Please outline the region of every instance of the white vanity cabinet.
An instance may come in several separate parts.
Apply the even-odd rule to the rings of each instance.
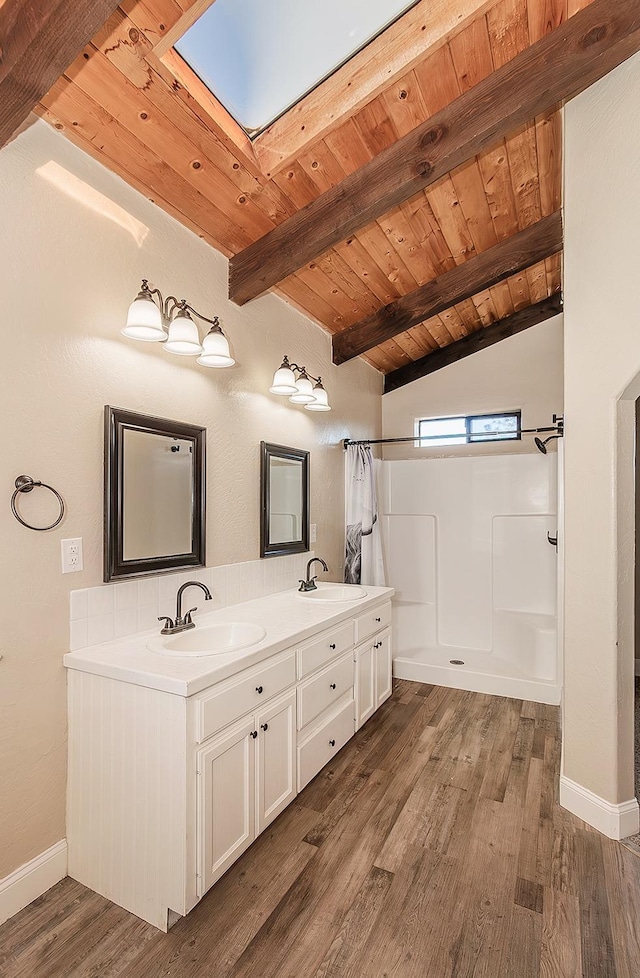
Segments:
[[[299,681],[297,693],[298,720],[297,785],[300,792],[355,733],[355,724],[353,647],[355,631],[353,619],[321,634],[298,650],[298,669]]]
[[[258,737],[254,740],[256,753],[257,795],[256,815],[257,819],[256,834],[260,834],[296,796],[296,690],[266,707],[256,715],[255,731]]]
[[[240,656],[187,663],[155,654],[147,648],[148,636],[67,654],[69,707],[69,752],[67,822],[69,875],[163,930],[179,915],[187,914],[222,875],[339,750],[391,692],[390,589],[375,588],[358,611],[305,605],[298,595],[278,595],[233,607],[234,616],[260,621],[278,637],[271,645]]]
[[[242,720],[199,749],[196,756],[197,788],[197,895],[201,897],[296,795],[295,765],[296,709],[296,694],[294,690],[264,707],[262,711]]]
[[[248,847],[255,838],[256,814],[254,727],[254,718],[248,718],[197,752],[197,894],[200,898],[208,889]]]
[[[391,694],[392,689],[391,602],[387,601],[358,616],[354,621],[356,647],[354,655],[355,663],[355,687],[356,731]]]
[[[391,603],[387,601],[337,628],[328,630],[298,650],[298,768],[297,779],[299,792],[322,769],[360,727],[391,694],[392,681],[391,630]],[[362,644],[355,646],[359,636]]]
[[[296,650],[288,650],[270,658],[255,668],[246,670],[190,699],[189,706],[197,742],[203,744],[196,752],[197,797],[196,816],[197,854],[197,894],[200,898],[296,795],[295,758],[296,734]]]
[[[375,708],[379,707],[392,694],[392,658],[391,629],[387,628],[377,636],[373,644],[375,668]]]
[[[355,706],[356,730],[360,728],[372,715],[379,706],[392,694],[392,662],[391,629],[387,627],[368,641],[358,646],[354,651],[355,671]]]
[[[369,642],[356,648],[354,653],[355,671],[355,729],[358,730],[374,713],[377,701],[376,682],[376,657],[373,644]]]
[[[359,644],[391,625],[392,608],[390,600],[371,609],[355,618],[355,643]]]

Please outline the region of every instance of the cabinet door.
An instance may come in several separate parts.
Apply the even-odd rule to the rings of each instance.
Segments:
[[[392,659],[391,636],[390,629],[377,636],[374,645],[375,662],[376,684],[376,708],[382,704],[391,694],[392,690]]]
[[[256,805],[257,835],[291,802],[296,794],[295,764],[296,732],[296,691],[294,690],[267,707],[257,715],[255,729],[259,732],[256,741],[256,759],[257,781]]]
[[[238,724],[224,735],[197,752],[197,796],[198,896],[202,896],[209,888],[248,847],[255,837],[255,755],[253,718],[248,718]]]
[[[373,713],[376,707],[375,659],[373,655],[376,651],[372,644],[355,649],[355,730],[359,729]]]

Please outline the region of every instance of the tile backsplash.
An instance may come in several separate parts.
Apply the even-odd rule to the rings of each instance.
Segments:
[[[70,650],[74,651],[131,634],[159,627],[158,615],[175,616],[176,593],[180,585],[190,580],[197,580],[206,585],[211,592],[213,600],[206,603],[201,591],[195,590],[185,595],[184,611],[196,603],[200,611],[192,617],[273,593],[295,587],[304,576],[307,561],[315,555],[311,552],[300,554],[257,560],[146,578],[73,591],[70,595]]]

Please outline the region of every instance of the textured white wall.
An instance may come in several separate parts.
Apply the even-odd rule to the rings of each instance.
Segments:
[[[413,435],[415,418],[445,416],[479,412],[493,413],[516,408],[522,408],[522,426],[526,428],[551,425],[553,413],[562,413],[563,397],[563,346],[562,315],[549,320],[388,394],[383,397],[383,437],[399,437]],[[506,454],[537,451],[532,437],[525,437],[519,442],[492,443],[416,450],[411,443],[384,447],[384,458],[391,459],[442,456]],[[551,442],[549,448],[555,452],[555,442]]]
[[[564,774],[613,804],[633,797],[633,651],[632,647],[633,603],[628,601],[633,578],[634,519],[633,422],[633,382],[640,370],[640,280],[638,274],[638,227],[640,215],[640,56],[636,56],[570,103],[565,110],[565,411],[567,428],[565,464],[565,649]],[[631,400],[618,401],[625,391]]]
[[[311,520],[319,525],[315,551],[327,559],[334,578],[341,579],[343,523],[343,437],[379,437],[381,377],[362,361],[336,368],[331,365],[329,336],[275,296],[266,296],[240,309],[227,302],[227,260],[39,121],[0,153],[0,189],[3,338],[0,401],[3,430],[0,524],[0,600],[2,624],[0,651],[0,878],[64,836],[66,717],[62,655],[68,648],[68,591],[101,583],[103,410],[105,404],[205,425],[208,430],[208,563],[215,566],[259,557],[259,441],[263,439],[311,451]],[[118,331],[143,276],[165,291],[184,296],[207,315],[220,314],[239,366],[223,371],[206,370],[154,347],[126,340]],[[23,472],[50,483],[62,493],[69,509],[62,527],[44,535],[24,529],[10,516],[9,501],[15,477]],[[285,352],[323,377],[334,411],[313,415],[267,393],[273,371]],[[60,538],[83,537],[85,572],[61,577]],[[53,162],[83,182],[70,185],[75,198],[51,184],[41,172]],[[51,511],[43,494],[34,493],[21,504],[31,518],[46,518]],[[109,218],[110,201],[124,209],[124,225]],[[102,202],[86,204],[88,187],[104,195]]]

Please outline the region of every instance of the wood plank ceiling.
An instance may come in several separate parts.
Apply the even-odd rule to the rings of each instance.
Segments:
[[[39,113],[72,140],[227,256],[234,256],[350,174],[591,2],[587,0],[423,0],[360,54],[252,143],[168,45],[187,21],[209,4],[202,0],[125,0],[38,106]],[[559,210],[561,206],[561,115],[552,110],[385,214],[282,281],[276,291],[334,335],[362,321],[385,306]],[[561,291],[561,256],[559,251],[365,352],[365,360],[387,374]]]
[[[117,8],[117,0],[42,0],[36,3],[23,0],[0,0],[0,149],[27,118],[34,105],[47,91],[108,16]]]

